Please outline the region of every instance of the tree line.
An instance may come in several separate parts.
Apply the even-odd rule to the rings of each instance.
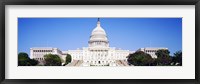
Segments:
[[[129,54],[128,59],[127,58],[128,62],[129,65],[138,66],[182,66],[182,51],[179,51],[175,52],[173,56],[170,56],[170,52],[171,51],[162,49],[160,50],[159,50],[155,53],[157,57],[158,58],[152,58],[151,55],[148,54],[142,51],[138,51],[132,54]]]
[[[129,54],[129,57],[128,55],[127,60],[129,65],[138,66],[182,66],[182,51],[179,51],[175,52],[173,56],[170,56],[170,51],[168,50],[161,50],[163,49],[159,50],[155,53],[157,57],[158,58],[152,58],[151,55],[148,54],[142,51],[138,51],[132,54]],[[67,54],[64,62],[58,55],[52,54],[46,54],[45,56],[44,54],[43,66],[64,66],[68,64],[72,61],[72,58],[70,54]],[[22,52],[18,54],[18,66],[36,66],[40,65],[38,60],[32,59],[31,60],[27,53]]]
[[[41,65],[46,66],[64,66],[71,62],[72,59],[70,54],[67,54],[65,59],[65,63],[62,59],[61,57],[60,59],[60,56],[53,54],[47,54],[43,56],[45,57],[44,58],[43,63],[45,63]],[[29,57],[27,53],[21,52],[18,54],[18,66],[40,66],[41,64],[40,65],[38,60],[32,59]],[[65,64],[62,64],[63,63]]]

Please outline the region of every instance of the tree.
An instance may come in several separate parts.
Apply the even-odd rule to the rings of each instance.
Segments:
[[[179,51],[175,52],[173,58],[172,56],[172,61],[174,65],[182,66],[182,51]]]
[[[66,65],[71,62],[72,59],[70,54],[67,54],[65,62],[65,66]]]
[[[28,63],[29,58],[27,53],[22,52],[18,54],[18,66],[30,66],[30,63]]]
[[[131,53],[128,57],[128,63],[135,66],[151,66],[154,60],[153,59],[149,54],[142,52],[144,51],[139,51],[137,52],[136,52],[132,54]]]
[[[157,55],[157,60],[156,58],[157,65],[162,65],[160,66],[166,65],[170,65],[172,60],[169,54],[170,54],[169,50],[161,49],[162,50],[158,50],[155,54]]]
[[[30,59],[27,53],[21,52],[18,54],[18,66],[34,66],[38,64],[38,61],[33,59]]]
[[[61,59],[58,55],[48,54],[46,55],[44,55],[45,63],[44,65],[47,66],[61,66]]]
[[[29,61],[32,66],[36,66],[38,63],[38,61],[34,59],[30,59]]]

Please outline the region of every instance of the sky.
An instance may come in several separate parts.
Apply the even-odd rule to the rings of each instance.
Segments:
[[[101,26],[106,32],[109,41],[110,47],[114,47],[119,48],[126,50],[135,51],[140,48],[149,47],[165,47],[169,49],[171,55],[177,51],[182,50],[182,18],[100,18]],[[33,47],[53,47],[58,48],[63,51],[70,50],[75,50],[75,49],[84,47],[88,47],[88,42],[92,31],[96,26],[97,22],[97,18],[18,18],[18,53],[21,52],[25,52],[30,55],[30,48]]]

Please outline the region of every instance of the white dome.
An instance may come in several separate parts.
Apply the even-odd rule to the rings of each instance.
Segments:
[[[101,46],[102,48],[102,46],[106,47],[110,45],[109,44],[106,34],[105,30],[101,27],[99,19],[98,18],[97,27],[94,29],[93,30],[90,37],[89,44],[90,47]]]
[[[106,34],[105,30],[100,26],[100,21],[97,22],[97,27],[94,29],[93,29],[90,39],[90,41],[107,41],[108,40]]]
[[[91,35],[106,35],[105,30],[100,26],[98,26],[93,30]]]

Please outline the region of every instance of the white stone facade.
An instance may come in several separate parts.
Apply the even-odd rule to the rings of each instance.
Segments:
[[[116,62],[120,60],[124,62],[126,62],[128,54],[132,53],[134,53],[128,50],[125,50],[117,49],[113,47],[109,47],[109,42],[106,33],[102,27],[101,27],[99,19],[98,18],[97,26],[92,32],[90,38],[88,42],[88,46],[90,47],[84,47],[81,49],[73,50],[61,51],[57,48],[31,48],[30,51],[30,57],[37,60],[42,61],[44,60],[44,55],[49,54],[56,54],[60,56],[63,60],[65,60],[66,54],[70,54],[72,57],[72,63],[75,62],[77,62],[77,60],[81,60],[82,64],[81,62],[80,66],[120,66]]]
[[[38,60],[42,65],[42,63],[44,60],[44,55],[49,54],[55,54],[59,56],[59,57],[63,59],[64,62],[65,59],[64,59],[66,56],[67,55],[63,55],[62,53],[63,52],[58,49],[58,48],[44,47],[36,47],[34,48],[30,48],[30,58],[33,59]]]
[[[155,53],[159,50],[161,49],[168,50],[168,48],[141,48],[136,51],[142,51],[146,53],[151,55],[153,59],[154,58],[158,58],[157,57]]]
[[[72,57],[72,63],[67,65],[74,66],[128,66],[127,60],[127,56],[132,53],[134,53],[134,51],[125,50],[117,49],[114,47],[109,47],[109,43],[105,30],[101,27],[99,19],[98,20],[96,28],[94,28],[89,39],[88,43],[88,47],[84,47],[81,49],[73,50],[61,51],[57,48],[31,48],[30,51],[30,57],[37,60],[42,61],[44,60],[44,55],[47,54],[56,54],[60,56],[64,61],[66,56],[68,54],[70,54]],[[162,48],[142,48],[137,51],[143,51],[149,54],[154,58],[156,58],[155,52],[159,49],[164,49]]]

